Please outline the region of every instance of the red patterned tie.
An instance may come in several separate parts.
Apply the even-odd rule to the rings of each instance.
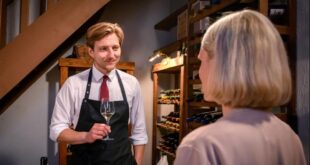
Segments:
[[[102,85],[101,83],[100,95],[100,99],[110,100],[109,99],[109,93],[107,85],[107,80],[110,78],[106,75],[104,75],[103,78]]]

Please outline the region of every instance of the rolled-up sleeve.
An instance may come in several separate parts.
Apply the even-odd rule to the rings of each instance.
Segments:
[[[58,93],[56,99],[52,115],[50,127],[50,137],[53,141],[57,141],[57,139],[59,135],[64,129],[69,128],[72,122],[71,120],[70,113],[74,108],[74,106],[72,90],[70,90],[70,79],[68,79],[64,84]]]
[[[137,145],[146,144],[148,140],[146,129],[145,116],[143,103],[143,99],[140,86],[138,81],[136,80],[134,85],[135,89],[136,89],[134,98],[132,101],[131,113],[130,118],[132,126],[132,129],[130,138],[132,142],[133,145]]]

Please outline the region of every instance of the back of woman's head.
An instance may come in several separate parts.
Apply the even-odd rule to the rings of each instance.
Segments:
[[[271,22],[263,15],[255,11],[248,10],[244,10],[225,16],[210,26],[203,38],[202,43],[202,48],[208,53],[208,57],[214,64],[211,72],[209,72],[207,83],[207,95],[219,104],[235,107],[266,108],[282,105],[286,103],[290,100],[292,88],[291,76],[287,59],[287,55],[280,35]]]

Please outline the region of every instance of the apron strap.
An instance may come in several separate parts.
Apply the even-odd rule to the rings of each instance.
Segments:
[[[127,102],[127,98],[125,92],[123,84],[119,74],[117,70],[116,69],[116,73],[118,80],[121,90],[124,101]]]
[[[88,79],[86,90],[84,98],[88,99],[89,97],[91,85],[92,75],[92,68],[90,68]]]
[[[92,69],[91,67],[89,72],[88,79],[85,95],[84,98],[88,99],[90,94],[91,83],[92,79]],[[117,70],[116,69],[116,73],[117,77],[121,90],[122,95],[125,102],[126,101],[127,103],[127,98],[125,92],[123,84],[119,74]]]

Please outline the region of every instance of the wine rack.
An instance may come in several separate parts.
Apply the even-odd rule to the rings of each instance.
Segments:
[[[217,120],[223,116],[222,112],[217,110],[215,111],[208,111],[200,113],[194,114],[186,118],[186,122],[188,123],[188,129],[191,131],[201,126],[213,123],[217,121]]]
[[[183,91],[184,87],[184,73],[183,56],[177,56],[177,57],[170,59],[167,64],[167,61],[156,64],[153,67],[152,74],[154,83],[153,88],[154,95],[153,98],[153,139],[152,143],[153,151],[153,159],[152,161],[154,165],[160,158],[160,154],[166,154],[171,158],[175,158],[176,149],[185,133],[184,130],[184,121],[186,114],[184,114],[184,100],[183,102],[184,95]],[[174,77],[173,78],[171,85],[166,85],[171,83],[164,79],[166,75],[170,81],[170,77]],[[165,107],[170,107],[166,110]]]
[[[161,104],[179,104],[180,102],[180,89],[173,89],[169,90],[164,90],[160,91],[160,95],[158,99],[158,103]]]

